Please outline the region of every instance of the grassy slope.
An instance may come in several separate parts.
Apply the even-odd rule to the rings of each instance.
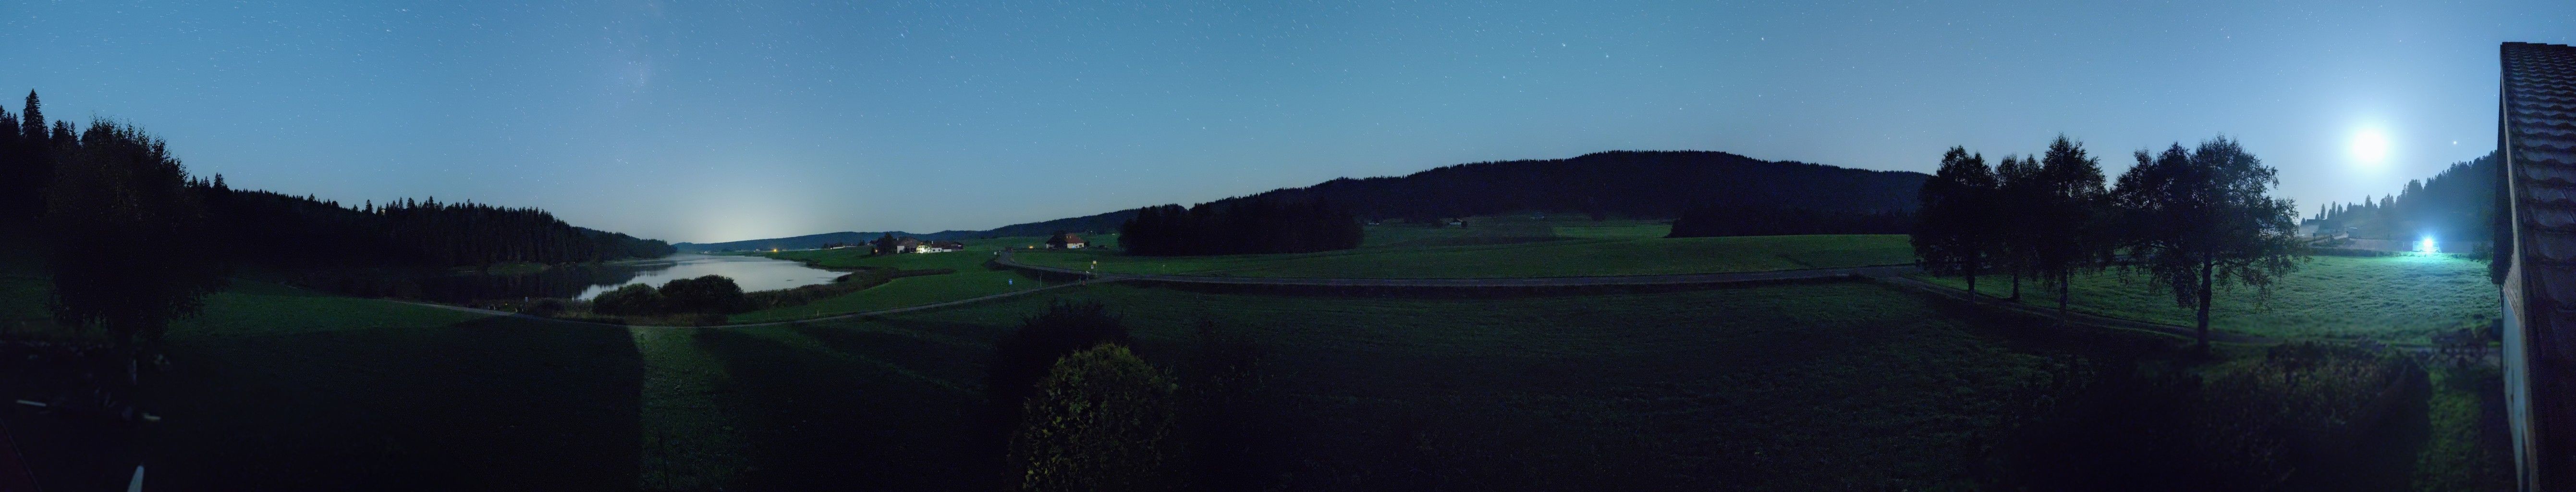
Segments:
[[[1954,474],[1964,436],[1994,424],[1994,398],[2037,377],[2041,360],[1950,319],[1926,300],[1868,284],[1846,283],[1659,294],[1476,300],[1352,299],[1205,294],[1112,285],[1078,288],[1060,296],[1107,302],[1138,331],[1140,351],[1151,360],[1176,361],[1189,323],[1211,318],[1269,350],[1289,455],[1281,463],[1300,488],[1365,488],[1405,483],[1404,466],[1440,470],[1447,484],[1579,489],[1614,483],[1706,489],[1755,484],[1780,489],[1916,487]],[[988,345],[1053,296],[1035,296],[960,309],[794,327],[704,330],[694,347],[731,364],[748,435],[780,450],[755,455],[735,484],[751,488],[790,488],[886,479],[914,464],[875,462],[888,446],[927,453],[959,452],[941,433],[914,430],[959,425],[956,415],[971,412]],[[744,381],[740,371],[756,370],[803,384]],[[886,394],[920,399],[890,406]],[[721,470],[736,464],[714,461],[702,469]]]
[[[383,301],[330,297],[250,283],[217,297],[206,319],[173,332],[169,352],[179,367],[146,400],[168,420],[156,426],[152,462],[156,481],[291,489],[543,487],[547,488],[794,489],[865,483],[880,489],[952,489],[988,462],[960,439],[971,427],[989,344],[1053,296],[1107,302],[1138,331],[1140,353],[1163,364],[1180,360],[1189,323],[1211,319],[1269,351],[1283,476],[1298,488],[1345,489],[1424,485],[1420,479],[1462,487],[1760,489],[1919,488],[1955,475],[1967,436],[1993,425],[1998,396],[2037,379],[2045,350],[2023,348],[1960,321],[1956,309],[1863,282],[1651,294],[1445,300],[1224,295],[1110,285],[882,319],[740,329],[619,329],[485,318]],[[2446,469],[2480,466],[2448,454],[2460,441],[2438,441],[2422,461]]]
[[[1256,277],[1475,278],[1714,273],[1911,263],[1913,254],[1904,235],[1722,237],[1712,238],[1617,238],[1640,235],[1639,228],[1605,227],[1570,231],[1603,239],[1563,239],[1491,245],[1417,245],[1428,241],[1416,238],[1344,251],[1298,254],[1209,256],[1203,257],[1136,257],[1105,251],[1041,251],[1016,254],[1015,258],[1024,263],[1084,269],[1096,260],[1102,272],[1221,275]]]
[[[153,481],[173,488],[362,489],[388,486],[467,489],[533,485],[549,488],[586,489],[635,483],[641,362],[631,341],[616,330],[499,318],[386,301],[330,296],[264,283],[237,280],[233,287],[209,298],[205,316],[174,325],[164,346],[173,369],[151,381],[138,401],[166,420],[150,426],[145,447]],[[0,318],[30,318],[25,292],[43,292],[40,278],[0,276]]]
[[[2513,490],[2512,452],[2503,409],[2500,374],[2493,369],[2475,369],[2436,365],[2430,372],[2432,387],[2427,407],[2427,444],[2417,452],[2413,489],[2425,491],[2476,490]]]
[[[137,402],[165,420],[148,426],[144,448],[153,483],[175,490],[232,488],[290,490],[553,488],[557,489],[625,488],[636,481],[642,362],[632,341],[620,330],[494,317],[388,301],[323,295],[273,284],[236,280],[232,287],[208,298],[205,315],[173,325],[164,345],[172,369],[148,381]],[[42,278],[0,275],[0,320],[41,318]]]
[[[2273,286],[2271,299],[2263,301],[2250,288],[2219,292],[2213,304],[2211,323],[2214,330],[2274,337],[2372,338],[2400,343],[2424,343],[2432,333],[2482,325],[2493,316],[2498,292],[2487,280],[2484,263],[2447,256],[2415,255],[2371,258],[2319,256]],[[2114,272],[2077,278],[2069,306],[2074,309],[2111,316],[2187,326],[2194,324],[2194,312],[2176,306],[2167,291],[2149,291],[2142,277],[2128,278]],[[1998,297],[2009,293],[2008,278],[1982,277],[1978,290]],[[2056,299],[2025,282],[2023,302],[2053,307]],[[1962,279],[1943,277],[1930,281],[1964,289]]]
[[[1013,270],[986,266],[992,252],[970,245],[970,250],[957,252],[869,256],[857,248],[829,250],[780,252],[762,256],[808,262],[827,268],[843,269],[862,268],[891,268],[903,270],[952,269],[955,273],[900,278],[878,286],[802,305],[770,309],[733,315],[730,320],[741,323],[792,320],[938,303],[1043,287],[1042,282]]]

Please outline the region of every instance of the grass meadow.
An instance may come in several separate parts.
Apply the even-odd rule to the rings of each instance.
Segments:
[[[1438,483],[1518,488],[1587,488],[1606,482],[1653,488],[1874,488],[1935,483],[1953,476],[1968,436],[1994,425],[1997,401],[2043,374],[2044,358],[1952,317],[1933,301],[1862,282],[1654,294],[1444,300],[1230,295],[1111,285],[875,319],[730,329],[617,328],[503,318],[247,283],[216,297],[205,317],[172,331],[167,351],[175,367],[152,384],[147,402],[167,420],[151,425],[147,459],[158,483],[286,489],[540,487],[550,489],[764,489],[797,488],[945,489],[989,471],[960,439],[971,431],[991,343],[1054,297],[1101,301],[1127,318],[1148,360],[1177,361],[1190,323],[1209,319],[1263,347],[1279,413],[1281,481],[1297,488],[1353,488]],[[1440,471],[1435,477],[1406,473],[1407,466]]]
[[[1190,325],[1206,319],[1264,350],[1279,448],[1272,451],[1280,483],[1293,489],[1366,489],[1395,487],[1724,489],[1919,488],[1957,479],[1972,435],[1996,430],[2004,400],[2047,377],[2047,351],[2024,348],[1922,297],[1867,283],[1835,283],[1655,294],[1442,300],[1204,294],[1170,289],[1101,285],[959,308],[870,319],[659,334],[650,359],[691,362],[654,368],[693,378],[675,398],[736,425],[695,424],[670,440],[677,449],[777,449],[741,461],[718,454],[669,462],[659,474],[736,488],[801,488],[856,483],[933,487],[941,473],[971,473],[989,457],[942,455],[969,451],[954,443],[981,393],[982,361],[995,341],[1052,298],[1099,301],[1125,317],[1145,358],[1167,364],[1183,358]]]
[[[2485,263],[2451,256],[2419,254],[2383,257],[2316,256],[2273,286],[2268,300],[2247,287],[2216,292],[2211,317],[2212,330],[2279,338],[2373,339],[2396,343],[2426,343],[2432,334],[2468,327],[2484,327],[2496,315],[2498,290],[2487,280]],[[2115,271],[2077,277],[2070,295],[2069,309],[2108,316],[2186,326],[2194,325],[2194,311],[2176,306],[2168,291],[2148,289],[2142,274],[2126,275]],[[2054,308],[2056,296],[2025,280],[2021,302]],[[2009,278],[1985,275],[1978,283],[1979,292],[2002,298],[2010,293]],[[1952,288],[1966,288],[1962,278],[1917,276]]]
[[[996,476],[999,458],[974,445],[991,345],[1052,300],[1100,301],[1127,320],[1141,357],[1183,371],[1194,324],[1206,320],[1263,351],[1262,471],[1282,489],[1924,490],[1966,486],[1981,443],[2004,431],[2014,407],[2043,393],[2069,354],[2158,352],[2182,342],[2149,334],[2036,328],[1943,299],[1869,282],[1800,283],[1677,292],[1440,299],[1232,294],[1106,283],[904,315],[738,328],[621,328],[499,317],[243,281],[209,299],[207,314],[174,327],[165,346],[172,370],[149,381],[142,402],[166,419],[139,432],[155,484],[180,489],[952,490]],[[2330,318],[2389,323],[2367,332],[2385,339],[2432,329],[2403,319],[2468,313],[2485,304],[2460,277],[2485,285],[2478,262],[2443,258],[2319,258],[2277,291],[2274,313],[2222,329],[2281,324],[2270,336],[2352,336]],[[2496,470],[2492,375],[2437,367],[2428,401],[2403,422],[2415,436],[2393,448],[2413,464],[2348,471],[2395,489],[2441,490],[2491,482]],[[804,251],[804,259],[842,268],[958,269],[954,274],[907,278],[827,302],[854,311],[987,294],[982,251],[866,258]],[[0,322],[41,323],[42,278],[0,275]],[[2078,307],[2127,317],[2188,312],[2097,308],[2164,298],[2111,293],[2118,280],[2095,276],[2078,283]],[[1645,225],[1553,226],[1554,244],[1658,240]],[[1374,249],[1484,248],[1515,245],[1399,246],[1466,236],[1373,231]],[[962,288],[902,283],[948,277]],[[1829,236],[1809,245],[1876,240]],[[2222,359],[2260,351],[2226,347]]]
[[[1901,264],[1913,262],[1910,244],[1904,235],[1838,235],[1687,238],[1661,238],[1669,226],[1631,221],[1592,221],[1522,222],[1491,221],[1464,229],[1403,225],[1371,226],[1361,249],[1315,253],[1171,257],[1128,256],[1108,249],[1030,251],[1015,254],[1014,259],[1028,264],[1081,269],[1096,266],[1102,272],[1300,278],[1486,278],[1719,273]]]
[[[782,307],[731,315],[729,320],[736,323],[747,323],[794,320],[939,303],[1044,287],[1043,281],[1011,269],[988,265],[993,251],[970,245],[967,251],[921,254],[869,255],[861,248],[763,253],[762,256],[799,261],[829,269],[887,268],[901,270],[953,269],[952,273],[897,278],[885,284],[801,305]]]

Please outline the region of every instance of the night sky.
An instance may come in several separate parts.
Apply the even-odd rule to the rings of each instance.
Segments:
[[[1504,3],[1174,2],[535,2],[180,3],[0,1],[0,91],[41,91],[49,117],[127,119],[166,139],[196,174],[223,173],[230,184],[346,201],[414,196],[544,208],[575,224],[676,241],[711,242],[837,231],[977,229],[1172,202],[1188,203],[1347,176],[1393,175],[1470,161],[1566,157],[1612,149],[1725,150],[1757,158],[1929,172],[1947,146],[1966,145],[1991,157],[2036,151],[2060,131],[2087,142],[2116,174],[2136,149],[2228,133],[2282,171],[2283,192],[2303,207],[2384,194],[2494,147],[2499,41],[2576,43],[2576,2],[2067,2],[1548,2]],[[2383,137],[2388,154],[2375,163],[2354,143]]]

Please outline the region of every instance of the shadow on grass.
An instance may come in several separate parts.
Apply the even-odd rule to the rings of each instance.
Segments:
[[[913,336],[887,332],[802,325],[795,327],[794,332],[813,339],[834,351],[898,365],[925,377],[938,378],[964,390],[979,391],[993,350],[991,341],[983,338],[961,339],[946,335],[959,328],[971,329],[974,325],[904,321],[900,322],[885,321],[880,323],[898,327],[914,328],[929,335]],[[948,330],[919,330],[922,325],[956,325]]]
[[[889,372],[886,368],[836,358],[821,352],[797,348],[736,330],[706,329],[693,335],[695,345],[720,359],[730,377],[726,392],[744,420],[737,423],[750,448],[747,464],[736,477],[735,488],[746,490],[951,490],[970,473],[967,463],[977,463],[960,439],[972,421],[975,395],[959,392]]]
[[[488,318],[445,327],[347,330],[276,336],[175,340],[169,351],[175,365],[150,396],[168,419],[148,431],[150,482],[170,490],[625,490],[636,486],[642,364],[631,337],[623,330],[504,318]]]
[[[2296,474],[2282,486],[2284,490],[2395,491],[2413,490],[2419,452],[2431,439],[2431,423],[2429,417],[2429,386],[2419,371],[2409,385],[2408,393],[2386,418],[2374,427],[2356,436],[2357,446],[2323,450],[2323,466]]]

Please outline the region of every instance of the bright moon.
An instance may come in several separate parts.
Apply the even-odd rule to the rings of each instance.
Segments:
[[[2351,145],[2351,152],[2355,158],[2364,163],[2375,164],[2383,162],[2389,152],[2389,142],[2383,134],[2376,130],[2364,130],[2354,136]]]

